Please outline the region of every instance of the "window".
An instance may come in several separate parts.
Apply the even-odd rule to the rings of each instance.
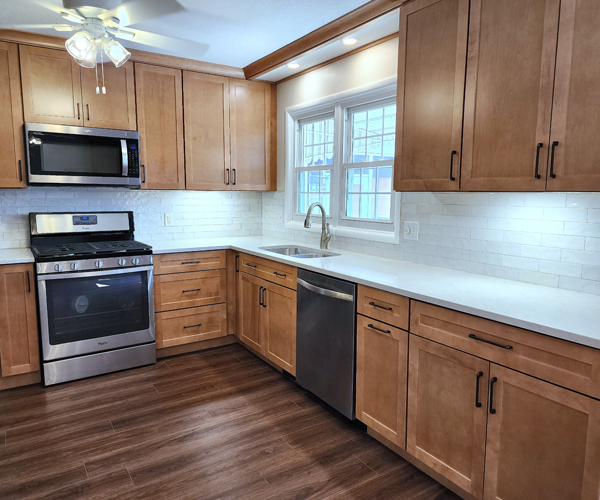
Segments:
[[[288,174],[286,178],[286,220],[293,228],[295,223],[302,222],[310,205],[319,201],[325,208],[328,219],[336,234],[373,239],[373,232],[387,234],[379,241],[398,241],[396,195],[393,191],[393,164],[394,160],[396,116],[395,85],[361,93],[355,92],[344,93],[311,107],[295,107],[286,109],[287,125],[286,153]],[[320,218],[322,214],[317,210],[312,216]],[[354,230],[361,229],[362,236]]]

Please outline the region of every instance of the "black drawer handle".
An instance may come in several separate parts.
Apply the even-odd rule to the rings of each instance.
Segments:
[[[188,261],[186,262],[181,262],[182,265],[186,265],[199,264],[202,262],[200,261]]]
[[[550,173],[550,177],[552,178],[556,178],[556,174],[554,172],[555,148],[559,145],[559,141],[555,141],[552,143],[551,154]]]
[[[146,183],[146,172],[145,165],[142,165],[142,183]]]
[[[22,160],[19,160],[18,163],[19,177],[19,181],[21,182],[23,181],[22,164]]]
[[[540,179],[541,175],[539,173],[539,164],[540,150],[543,146],[543,143],[538,143],[536,149],[536,153],[535,172],[535,179]]]
[[[227,174],[227,178],[226,185],[229,185],[230,183],[230,169],[226,169]]]
[[[248,267],[255,269],[257,268],[257,266],[252,264],[246,263],[245,265]]]
[[[457,155],[457,151],[453,151],[451,152],[450,167],[450,179],[451,181],[455,181],[456,179],[453,175],[453,164],[454,156]]]
[[[28,289],[28,293],[31,293],[31,288],[30,273],[28,269],[27,274],[27,279]]]
[[[264,287],[261,286],[259,289],[259,306],[261,306],[263,305],[262,298],[262,292],[264,288]]]
[[[475,406],[478,408],[481,408],[482,404],[480,401],[480,380],[483,376],[485,372],[481,371],[477,373],[476,384],[476,402]]]
[[[237,274],[239,271],[238,263],[239,261],[239,255],[236,255],[235,258],[235,268]]]
[[[262,305],[265,309],[267,307],[266,300],[266,291],[267,291],[266,287],[263,287],[262,298]]]
[[[77,119],[79,120],[81,119],[80,112],[80,103],[77,103]]]
[[[496,410],[494,407],[494,386],[497,381],[497,377],[493,377],[491,380],[490,385],[490,406],[489,410],[490,414],[496,414]]]
[[[473,334],[469,334],[468,337],[477,341],[485,343],[504,349],[508,350],[513,349],[513,345],[505,345],[497,343],[484,339],[480,338]]]
[[[379,305],[373,302],[369,302],[368,304],[373,307],[388,311],[392,311],[394,309],[391,307],[387,307]]]
[[[389,330],[383,330],[376,327],[372,324],[368,324],[367,326],[371,329],[378,332],[386,334],[391,334],[391,331]]]
[[[284,278],[288,275],[279,273],[276,271],[274,272],[273,273],[273,274],[279,277],[282,277]]]
[[[201,291],[201,288],[199,288],[197,289],[183,290],[182,293],[186,293],[193,292]]]
[[[236,185],[237,183],[237,178],[236,169],[234,169],[236,168],[232,169],[233,175],[233,185]]]
[[[196,328],[202,326],[202,324],[199,324],[195,325],[185,326],[183,327],[184,329],[191,328]]]

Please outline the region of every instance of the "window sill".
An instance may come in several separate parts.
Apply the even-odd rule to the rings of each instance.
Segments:
[[[400,240],[400,236],[394,231],[377,231],[368,229],[354,228],[339,226],[330,226],[332,237],[338,236],[348,238],[366,240],[380,243],[399,244]],[[301,230],[317,234],[321,234],[321,222],[317,223],[313,221],[311,228],[304,228],[303,222],[291,220],[284,225],[288,229]]]

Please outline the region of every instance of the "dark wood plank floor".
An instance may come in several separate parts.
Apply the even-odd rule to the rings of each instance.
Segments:
[[[193,499],[303,499],[307,498],[456,500],[456,496],[367,435],[364,429],[328,411],[295,384],[237,344],[159,361],[156,365],[48,388],[34,386],[0,392],[0,499],[11,499]]]

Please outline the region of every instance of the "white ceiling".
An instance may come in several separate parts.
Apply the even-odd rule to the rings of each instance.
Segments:
[[[158,48],[120,40],[122,44],[127,47],[239,67],[243,67],[366,3],[366,0],[178,0],[187,10],[157,19],[141,22],[130,27],[180,39],[166,47]],[[66,24],[59,14],[45,7],[62,8],[62,0],[0,0],[0,28],[9,28],[23,24]],[[70,36],[69,33],[60,33],[52,29],[19,29],[57,36]],[[199,44],[210,44],[209,50],[204,53]]]

